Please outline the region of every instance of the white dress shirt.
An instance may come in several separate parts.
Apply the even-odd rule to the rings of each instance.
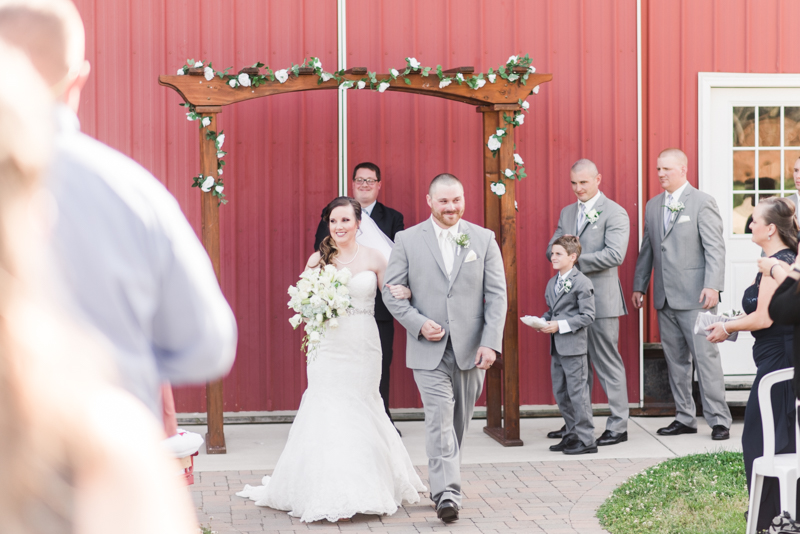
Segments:
[[[366,212],[370,217],[377,203],[377,200],[366,207],[362,207],[362,212]]]
[[[446,270],[449,278],[453,267],[456,247],[455,240],[458,235],[458,229],[460,221],[448,229],[442,228],[435,220],[432,215],[430,220],[435,232],[442,254]]]

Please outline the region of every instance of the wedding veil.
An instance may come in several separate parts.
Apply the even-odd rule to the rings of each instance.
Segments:
[[[376,249],[382,253],[388,262],[394,243],[377,225],[365,211],[362,211],[360,230],[357,234],[356,241],[360,244]]]

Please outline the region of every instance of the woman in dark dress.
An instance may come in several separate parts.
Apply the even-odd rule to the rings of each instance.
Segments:
[[[747,483],[750,489],[753,461],[763,455],[763,435],[758,393],[758,386],[763,376],[773,371],[792,367],[793,327],[774,323],[768,312],[768,307],[778,285],[774,277],[783,274],[796,259],[797,241],[797,224],[792,203],[785,199],[772,197],[760,201],[755,208],[751,225],[752,241],[759,245],[772,264],[766,275],[759,271],[753,284],[745,290],[742,303],[743,310],[747,315],[740,319],[724,323],[716,323],[709,327],[708,341],[722,342],[732,333],[738,331],[751,331],[754,337],[753,356],[758,371],[746,406],[742,444]],[[779,454],[795,452],[794,420],[795,416],[794,392],[791,382],[781,382],[772,388],[772,402],[775,430],[775,452]],[[768,528],[773,518],[781,513],[778,483],[777,479],[767,478],[764,483],[757,521],[757,532]]]

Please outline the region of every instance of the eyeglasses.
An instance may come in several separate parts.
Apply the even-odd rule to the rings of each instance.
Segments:
[[[380,180],[373,179],[357,178],[353,180],[355,183],[360,185],[365,184],[372,186],[373,185],[379,181]]]

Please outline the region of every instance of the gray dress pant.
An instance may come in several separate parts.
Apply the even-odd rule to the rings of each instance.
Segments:
[[[700,393],[705,418],[709,426],[722,425],[729,429],[732,420],[729,408],[725,399],[725,391],[724,378],[719,351],[716,345],[709,342],[704,335],[694,335],[693,330],[697,315],[707,310],[674,310],[666,303],[658,313],[658,321],[663,349],[668,368],[670,386],[676,405],[676,421],[693,428],[697,428],[696,408],[692,395],[693,364],[697,373]],[[716,307],[709,311],[716,314]]]
[[[475,404],[481,394],[485,372],[477,367],[464,371],[458,367],[449,338],[444,355],[438,367],[433,370],[413,370],[415,380],[424,405],[426,440],[426,452],[428,457],[429,483],[431,499],[438,505],[441,500],[452,500],[460,509],[462,500],[460,466],[461,461],[460,452],[462,440],[473,414]]]
[[[558,354],[553,343],[551,351],[551,375],[553,387],[553,393],[566,425],[565,437],[576,439],[588,446],[595,443],[590,394],[587,381],[588,373],[588,363],[585,355],[571,356],[562,356]]]
[[[608,398],[611,414],[606,423],[607,430],[619,433],[626,432],[629,415],[629,408],[625,367],[618,349],[619,329],[619,317],[597,319],[587,327],[588,341],[588,376],[587,380],[590,388],[590,399],[593,382],[593,365],[599,381]]]

